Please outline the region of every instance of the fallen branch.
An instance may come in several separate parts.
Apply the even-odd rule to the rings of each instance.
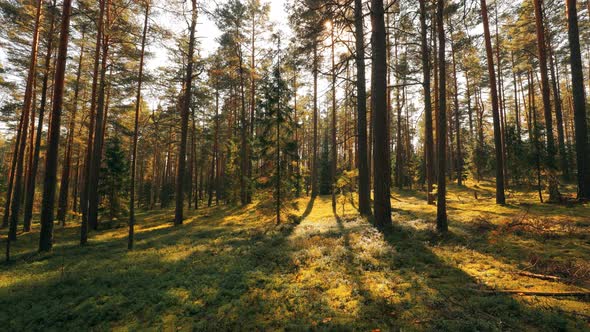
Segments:
[[[481,293],[490,294],[513,294],[525,296],[537,296],[560,297],[590,297],[590,292],[586,291],[586,292],[582,291],[570,292],[548,292],[536,291],[514,290],[478,290],[474,290]]]
[[[533,278],[544,280],[559,282],[557,281],[563,281],[562,278],[555,276],[549,275],[539,274],[523,271],[518,271],[513,273],[515,273],[515,274],[528,277]]]

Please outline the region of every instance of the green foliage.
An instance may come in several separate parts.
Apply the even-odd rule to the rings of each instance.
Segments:
[[[99,180],[99,192],[106,200],[103,204],[103,208],[105,209],[110,220],[118,219],[125,208],[121,203],[121,196],[127,195],[128,191],[130,178],[129,169],[128,158],[125,151],[121,148],[121,141],[118,136],[108,137],[105,143],[105,154],[101,169],[101,176]]]
[[[174,199],[175,189],[174,183],[170,182],[167,182],[162,185],[159,195],[161,208],[165,208],[169,207],[173,200]]]

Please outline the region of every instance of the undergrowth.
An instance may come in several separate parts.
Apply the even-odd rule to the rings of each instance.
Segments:
[[[138,215],[135,251],[126,251],[126,228],[107,229],[92,233],[88,246],[78,247],[78,224],[71,220],[65,228],[56,227],[56,245],[52,253],[36,254],[37,232],[22,234],[14,244],[14,261],[0,267],[0,325],[10,330],[162,330],[447,330],[452,331],[541,330],[589,330],[590,306],[588,298],[564,297],[539,297],[489,292],[493,290],[588,291],[588,259],[590,255],[590,207],[586,205],[561,206],[536,203],[534,193],[512,192],[509,202],[520,202],[500,207],[494,204],[491,184],[481,183],[476,186],[450,187],[449,210],[450,233],[443,237],[434,232],[435,206],[425,205],[423,193],[413,191],[396,191],[393,196],[394,226],[381,232],[357,214],[353,203],[339,204],[336,213],[332,211],[330,197],[302,198],[294,202],[283,224],[277,226],[267,201],[261,200],[246,208],[223,206],[189,212],[185,224],[176,228],[172,224],[173,210],[143,211]],[[538,279],[536,274],[550,275],[556,279]]]

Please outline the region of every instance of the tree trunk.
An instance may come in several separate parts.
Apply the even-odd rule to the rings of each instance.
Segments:
[[[82,70],[84,52],[84,48],[82,45],[80,52],[74,92],[73,108],[68,130],[68,140],[66,146],[66,152],[63,165],[58,203],[57,220],[61,222],[62,226],[65,226],[65,222],[68,204],[69,184],[72,154],[76,117],[78,106],[78,101],[80,86],[80,81]],[[84,40],[85,32],[86,31],[82,30],[82,40]]]
[[[511,59],[513,78],[514,99],[515,109],[515,115],[516,129],[517,139],[520,143],[521,137],[521,126],[520,111],[518,99],[517,77],[514,59],[514,53],[515,52],[511,51]]]
[[[16,155],[16,170],[14,174],[14,191],[12,196],[12,200],[10,212],[10,226],[8,236],[11,241],[16,240],[16,236],[17,226],[21,204],[23,188],[23,171],[24,157],[26,145],[29,119],[33,98],[33,93],[35,86],[36,69],[39,35],[41,14],[43,2],[39,0],[37,2],[35,24],[31,49],[31,54],[24,98],[22,125],[20,139],[17,144],[18,148],[18,152]]]
[[[139,117],[141,98],[141,92],[143,80],[143,75],[144,59],[146,39],[148,27],[148,22],[150,6],[150,0],[145,0],[145,11],[144,22],[141,46],[140,57],[138,80],[136,99],[134,125],[134,130],[132,151],[131,168],[130,198],[129,207],[129,221],[128,244],[128,248],[129,250],[133,249],[134,239],[135,209],[134,201],[135,199],[135,187],[137,150],[139,123]]]
[[[197,20],[197,5],[196,0],[192,0],[192,10],[188,51],[187,55],[188,59],[185,81],[185,87],[181,113],[181,139],[179,145],[178,164],[176,178],[175,216],[174,223],[176,225],[181,225],[183,222],[183,214],[184,188],[186,161],[188,122],[191,100],[192,83],[194,62],[195,36],[195,32]]]
[[[568,36],[570,51],[570,61],[572,81],[572,88],[574,112],[577,164],[578,194],[578,199],[582,200],[586,200],[590,199],[590,152],[588,149],[588,128],[586,120],[585,97],[583,73],[583,69],[581,57],[577,13],[576,0],[567,0],[568,32]],[[589,8],[590,10],[590,3],[588,3]]]
[[[331,135],[331,146],[332,144],[331,157],[332,161],[331,166],[331,185],[332,207],[333,211],[336,211],[336,186],[337,166],[338,162],[337,151],[338,147],[336,138],[337,132],[336,120],[337,116],[336,103],[336,78],[335,57],[334,26],[332,23],[331,30],[331,47],[332,83],[331,87],[332,91],[332,112]]]
[[[446,233],[448,229],[446,207],[446,178],[445,174],[446,170],[446,103],[446,71],[445,48],[444,15],[444,0],[437,0],[437,13],[436,20],[438,36],[438,57],[439,83],[438,81],[439,89],[438,93],[437,138],[438,177],[437,194],[437,231],[441,233]]]
[[[39,247],[39,251],[48,251],[52,248],[55,196],[57,177],[57,164],[60,134],[61,116],[63,103],[64,81],[66,67],[68,48],[69,31],[72,0],[64,0],[60,37],[56,66],[52,107],[50,122],[51,123],[48,140],[47,149],[41,215],[41,226]]]
[[[98,221],[99,195],[98,190],[99,178],[102,155],[102,149],[104,134],[104,123],[106,119],[105,95],[107,82],[106,76],[109,47],[109,39],[108,28],[103,33],[101,69],[100,72],[100,81],[98,91],[96,114],[96,119],[94,133],[93,150],[90,166],[90,175],[88,191],[88,224],[91,229],[96,230],[98,226]],[[108,26],[110,22],[110,14],[111,0],[106,0],[105,11],[107,25],[106,23],[104,26]]]
[[[458,95],[459,95],[457,75],[455,47],[452,37],[452,28],[451,31],[451,39],[450,37],[451,44],[453,72],[454,94],[454,110],[456,137],[456,152],[455,156],[456,160],[457,184],[462,187],[463,181],[463,162],[461,140],[461,136],[460,115]]]
[[[428,28],[426,22],[427,15],[426,0],[420,0],[420,12],[422,65],[423,75],[424,104],[425,126],[424,132],[425,142],[424,144],[425,154],[427,193],[427,204],[434,204],[434,198],[432,193],[433,189],[434,175],[433,150],[434,149],[433,134],[431,90],[430,71],[430,55],[428,43]]]
[[[387,106],[386,108],[387,81],[386,36],[386,32],[384,18],[384,13],[383,0],[371,0],[371,17],[372,33],[371,38],[373,65],[372,64],[371,95],[371,109],[373,113],[374,135],[374,153],[373,158],[374,180],[374,206],[375,222],[377,226],[384,227],[391,224],[391,209],[390,190],[391,172],[388,141]]]
[[[87,242],[89,216],[88,215],[89,202],[90,176],[91,165],[93,153],[93,145],[96,116],[96,98],[98,91],[98,81],[101,49],[102,45],[102,38],[104,27],[104,13],[106,0],[100,0],[99,5],[99,13],[97,27],[97,34],[94,57],[94,62],[92,88],[89,115],[89,120],[86,155],[84,162],[82,187],[80,201],[80,207],[82,214],[80,244],[84,246]]]
[[[36,178],[38,169],[41,141],[47,96],[48,81],[51,74],[50,70],[53,47],[53,36],[55,29],[55,17],[53,9],[51,12],[49,25],[50,29],[47,34],[48,37],[46,54],[45,55],[44,71],[42,83],[41,97],[35,141],[32,163],[28,178],[25,202],[23,229],[26,233],[30,231],[35,194]],[[56,6],[56,0],[54,0],[52,7]]]
[[[318,49],[317,41],[314,41],[313,50],[313,147],[313,158],[312,165],[311,184],[312,190],[311,194],[313,198],[319,194],[318,187],[318,160],[317,156],[318,152],[318,116],[319,118],[318,109],[318,69],[319,62],[318,53]]]
[[[552,116],[551,112],[550,91],[547,66],[547,60],[545,34],[543,23],[542,4],[542,0],[534,0],[535,17],[538,53],[539,57],[539,63],[541,75],[541,84],[546,132],[547,150],[547,170],[549,190],[549,202],[556,202],[560,200],[560,196],[556,176],[555,153],[555,146],[553,134]]]
[[[1,228],[5,228],[9,226],[10,210],[10,205],[13,191],[14,181],[14,177],[16,170],[16,162],[17,160],[21,137],[23,123],[24,113],[21,113],[19,124],[17,131],[13,153],[12,152],[11,168],[7,190],[3,220]]]
[[[569,170],[568,161],[565,143],[562,107],[562,103],[559,86],[559,72],[555,65],[553,52],[551,44],[551,35],[549,35],[548,48],[549,64],[551,81],[555,111],[557,130],[560,167],[564,178],[569,180]]]
[[[493,54],[489,27],[488,14],[486,0],[481,0],[481,12],[483,23],[488,72],[490,79],[490,91],[492,102],[492,109],[494,133],[494,140],[496,160],[496,204],[505,204],[503,161],[501,130],[498,95],[496,90],[497,88],[494,66]]]
[[[355,58],[357,73],[356,88],[357,86],[357,133],[358,137],[357,152],[359,175],[359,211],[361,215],[366,216],[371,215],[370,198],[370,181],[368,159],[367,127],[366,90],[365,67],[365,51],[362,0],[355,0],[355,37],[356,49]]]

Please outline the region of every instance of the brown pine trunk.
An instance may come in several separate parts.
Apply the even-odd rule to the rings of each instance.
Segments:
[[[357,72],[356,89],[357,87],[357,133],[358,139],[357,150],[357,154],[359,174],[359,211],[362,215],[367,216],[371,214],[370,199],[370,180],[368,158],[367,125],[366,89],[365,68],[365,51],[362,0],[355,0],[355,43],[356,47],[355,60]]]
[[[214,130],[214,138],[210,172],[209,187],[207,207],[212,207],[213,197],[213,192],[215,189],[217,201],[218,200],[219,190],[216,185],[217,181],[217,177],[216,177],[218,166],[217,168],[218,150],[218,127],[219,119],[218,121],[219,113],[219,93],[217,85],[217,78],[215,78],[215,107]]]
[[[513,78],[514,99],[515,109],[515,115],[516,129],[517,139],[520,143],[521,137],[521,126],[520,111],[518,98],[517,77],[514,59],[514,53],[515,52],[511,51],[511,59]]]
[[[539,62],[541,77],[541,83],[544,114],[545,121],[547,149],[547,170],[549,193],[549,202],[557,202],[561,200],[556,176],[555,153],[556,155],[553,133],[553,129],[550,96],[550,90],[547,66],[547,58],[545,34],[543,23],[542,4],[542,0],[534,0],[535,17],[538,53],[539,57]]]
[[[535,102],[534,87],[534,77],[532,71],[529,71],[529,96],[530,100],[529,105],[530,105],[529,112],[529,120],[531,124],[533,144],[535,153],[535,161],[537,176],[537,187],[539,199],[542,204],[543,202],[542,188],[541,171],[541,161],[540,152],[541,148],[539,138],[539,129],[537,125],[537,114]]]
[[[493,54],[488,19],[488,14],[486,0],[481,0],[481,13],[483,22],[487,61],[488,72],[490,79],[490,91],[492,102],[492,109],[494,133],[494,140],[496,160],[496,204],[505,204],[504,183],[504,171],[503,167],[504,163],[502,142],[501,121],[499,113],[499,104],[494,66]]]
[[[57,181],[57,164],[60,134],[61,115],[63,103],[64,82],[67,58],[70,20],[72,0],[64,0],[60,36],[56,66],[54,84],[53,100],[52,105],[50,134],[48,138],[42,203],[41,216],[41,226],[39,247],[39,251],[48,251],[52,249],[53,236],[55,193]]]
[[[84,48],[82,45],[80,52],[79,60],[77,69],[72,112],[68,130],[68,138],[62,171],[61,181],[58,202],[57,220],[60,221],[62,226],[65,226],[65,222],[68,204],[69,184],[72,154],[76,117],[78,106],[78,101],[80,86],[80,82],[84,52]],[[84,40],[85,32],[83,29],[81,37],[81,40]]]
[[[298,108],[297,99],[297,67],[295,66],[294,70],[293,85],[293,89],[294,105],[293,109],[294,113],[294,122],[295,124],[294,133],[296,160],[296,164],[295,175],[296,179],[295,188],[295,197],[299,199],[301,192],[301,159],[300,148],[299,125],[299,121],[297,109]]]
[[[16,155],[16,169],[14,175],[14,192],[12,196],[12,200],[10,212],[10,224],[8,236],[11,241],[16,240],[16,236],[17,226],[22,199],[23,187],[23,168],[29,120],[33,98],[33,93],[35,85],[36,69],[38,46],[40,25],[41,13],[43,4],[41,0],[38,0],[35,19],[35,24],[31,49],[31,53],[25,92],[24,99],[22,126],[20,139],[17,144],[18,148],[18,152]]]
[[[184,183],[185,179],[186,157],[187,142],[188,122],[191,101],[192,81],[193,77],[194,58],[196,21],[197,21],[197,5],[196,0],[192,0],[192,10],[189,41],[187,56],[188,60],[185,81],[184,95],[181,112],[181,137],[179,145],[178,162],[176,178],[175,216],[174,223],[176,225],[181,225],[183,221]]]
[[[146,39],[148,27],[148,22],[150,7],[150,1],[146,0],[144,5],[145,5],[144,23],[141,46],[138,81],[135,110],[133,144],[132,148],[131,169],[130,198],[129,207],[129,221],[128,244],[128,250],[133,249],[134,239],[135,209],[135,185],[137,157],[138,132],[139,130],[139,116],[141,100],[141,92],[143,80],[143,75],[144,59]]]
[[[373,166],[374,172],[374,206],[375,222],[377,226],[382,227],[390,225],[391,221],[391,200],[390,190],[391,172],[388,140],[387,105],[386,101],[387,97],[387,86],[386,32],[384,18],[384,13],[383,0],[371,0],[371,21],[372,31],[371,40],[373,64],[372,67],[371,92],[371,109],[373,113],[374,136],[373,140],[374,144]]]
[[[17,131],[13,153],[12,152],[11,168],[7,190],[6,201],[5,200],[4,213],[3,220],[1,228],[5,228],[9,226],[10,210],[10,205],[13,191],[14,181],[14,177],[16,170],[16,164],[20,143],[23,123],[24,113],[21,113],[19,124]]]
[[[82,214],[80,244],[84,245],[87,243],[89,220],[88,212],[89,204],[90,174],[93,151],[93,145],[96,116],[96,98],[98,91],[98,81],[100,61],[100,55],[103,41],[102,38],[104,27],[104,15],[106,0],[100,0],[99,5],[99,12],[97,26],[97,34],[94,57],[93,79],[92,83],[91,104],[89,112],[89,121],[86,154],[84,162],[82,184],[80,203],[80,207]]]
[[[502,163],[505,186],[508,186],[508,171],[506,163],[506,124],[507,120],[506,118],[505,95],[504,90],[502,65],[500,55],[500,49],[501,45],[499,37],[498,5],[496,1],[494,8],[495,20],[495,50],[497,69],[497,82],[498,102],[500,118],[500,128],[502,147]]]
[[[38,169],[41,141],[46,104],[47,97],[48,81],[51,74],[50,68],[53,49],[53,36],[55,28],[55,17],[53,9],[51,12],[49,25],[50,29],[47,33],[47,48],[45,56],[43,80],[42,81],[41,97],[35,141],[32,164],[30,170],[27,185],[25,204],[23,228],[24,232],[30,231],[35,194],[36,180]],[[54,8],[56,4],[56,0],[54,0],[52,7]]]
[[[425,140],[424,146],[425,152],[426,175],[427,191],[427,204],[434,204],[434,197],[432,193],[434,180],[434,171],[433,148],[434,150],[433,133],[432,104],[431,97],[430,64],[430,53],[428,45],[427,33],[428,33],[426,21],[427,16],[426,7],[426,0],[420,0],[420,14],[421,36],[422,67],[423,75],[424,105],[425,109],[424,113],[425,117],[425,130],[424,134]]]
[[[239,64],[240,96],[240,173],[240,177],[239,181],[240,185],[240,199],[242,205],[248,205],[251,201],[250,185],[249,170],[250,158],[249,154],[248,133],[249,133],[246,112],[245,79],[245,71],[243,61],[243,55],[241,45],[237,45],[237,55]]]
[[[102,45],[100,80],[98,92],[95,127],[94,132],[93,150],[90,166],[90,175],[88,191],[88,226],[95,231],[98,227],[98,218],[99,198],[98,187],[100,170],[102,155],[102,150],[104,134],[104,125],[106,117],[105,105],[107,80],[106,75],[109,47],[109,38],[108,29],[105,29]],[[105,11],[106,26],[110,25],[110,14],[111,0],[106,0]]]
[[[438,36],[438,53],[439,87],[438,94],[437,137],[438,178],[437,195],[437,231],[445,234],[448,230],[446,207],[446,178],[445,174],[446,170],[446,116],[446,71],[445,48],[444,15],[444,0],[437,0],[437,9],[436,20]]]
[[[559,73],[554,62],[554,57],[551,42],[551,35],[549,35],[548,48],[549,64],[554,106],[555,108],[555,113],[557,129],[559,156],[560,166],[563,176],[566,180],[570,178],[567,154],[566,149],[564,131],[562,107],[562,103],[559,86]]]
[[[331,157],[332,160],[331,165],[331,185],[332,207],[333,211],[336,211],[336,177],[338,160],[337,153],[337,149],[338,149],[336,137],[337,133],[336,118],[337,118],[336,101],[336,79],[335,56],[334,27],[332,24],[331,33],[331,48],[332,54],[331,53],[332,74],[332,87],[331,85],[332,93],[332,112],[331,135],[331,146],[332,144]]]
[[[456,152],[455,156],[456,162],[456,167],[457,185],[462,186],[463,181],[462,177],[463,171],[463,165],[461,139],[461,135],[459,101],[458,97],[459,93],[458,86],[456,62],[455,46],[452,37],[452,28],[451,31],[451,39],[450,37],[451,44],[453,72],[454,94],[453,92],[454,100],[454,112],[456,143]]]
[[[582,200],[586,200],[590,199],[590,152],[588,148],[588,136],[586,118],[584,82],[583,75],[583,69],[581,57],[577,13],[576,0],[567,0],[568,32],[568,36],[570,51],[570,61],[572,81],[572,89],[574,113],[577,165],[578,193],[578,199]],[[588,5],[590,10],[590,1]]]
[[[313,145],[312,143],[313,153],[311,183],[312,190],[311,194],[313,198],[319,194],[318,185],[318,160],[317,156],[318,152],[318,116],[319,118],[318,109],[318,66],[319,62],[317,45],[317,41],[314,41],[313,50]]]

